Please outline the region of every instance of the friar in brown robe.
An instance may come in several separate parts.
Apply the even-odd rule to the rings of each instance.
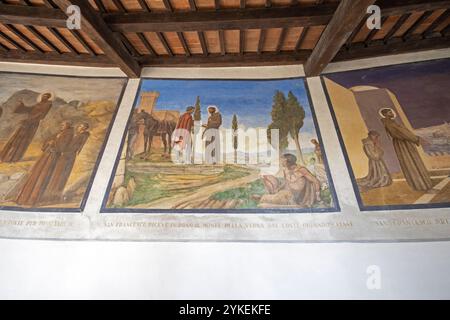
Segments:
[[[368,166],[369,167],[367,176],[363,178],[357,180],[357,183],[362,192],[370,189],[384,187],[388,186],[392,184],[392,178],[388,168],[384,160],[384,151],[380,144],[380,134],[376,131],[372,130],[368,132],[368,137],[362,140],[364,152],[369,159]]]
[[[84,146],[90,135],[88,131],[89,127],[89,123],[81,123],[76,128],[76,132],[68,146],[62,152],[57,161],[51,177],[43,197],[45,202],[56,202],[61,201],[64,189],[68,181],[73,169],[77,155],[80,153]]]
[[[218,110],[216,106],[209,106],[208,109],[209,115],[208,119],[207,124],[202,126],[205,128],[203,133],[202,138],[206,138],[205,145],[205,149],[208,150],[208,146],[214,143],[214,147],[211,151],[211,153],[207,155],[206,159],[208,163],[216,164],[218,159],[216,159],[216,153],[219,154],[220,150],[220,139],[217,133],[213,133],[215,131],[210,129],[219,129],[222,124],[222,117]]]
[[[415,190],[420,191],[425,191],[431,189],[433,186],[430,176],[419,154],[417,148],[420,144],[420,138],[405,127],[395,121],[395,115],[392,109],[388,108],[383,108],[379,111],[383,118],[381,120],[388,134],[392,138],[392,142],[404,176],[409,186]]]
[[[21,160],[32,141],[39,127],[41,120],[45,118],[52,106],[51,96],[50,92],[42,94],[39,102],[31,107],[26,107],[22,101],[20,101],[14,112],[24,114],[28,114],[27,118],[21,122],[19,126],[5,145],[0,153],[0,161],[5,162],[16,162]]]
[[[55,169],[57,163],[63,152],[65,152],[70,145],[73,137],[73,128],[70,122],[64,121],[61,125],[59,133],[45,142],[42,148],[43,153],[36,163],[35,163],[26,179],[24,184],[16,199],[16,203],[20,205],[30,206],[34,206],[38,204],[43,200],[43,196],[47,188]]]

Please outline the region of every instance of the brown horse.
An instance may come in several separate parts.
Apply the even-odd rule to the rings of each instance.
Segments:
[[[148,159],[151,153],[152,142],[154,136],[160,136],[164,147],[164,152],[163,156],[167,156],[170,155],[172,147],[171,139],[176,126],[176,122],[164,120],[159,120],[154,117],[150,114],[146,112],[140,112],[140,117],[144,122],[144,158]]]

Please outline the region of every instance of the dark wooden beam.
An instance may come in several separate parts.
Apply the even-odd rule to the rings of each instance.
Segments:
[[[335,56],[346,42],[360,22],[366,15],[368,7],[377,1],[375,0],[342,0],[332,19],[327,26],[313,51],[304,66],[306,76],[315,76],[319,75],[330,61],[332,61]]]
[[[294,51],[298,51],[300,50],[303,43],[309,31],[309,29],[310,28],[306,27],[302,29],[298,39],[295,46]]]
[[[5,40],[11,44],[15,47],[16,47],[18,51],[27,52],[27,48],[20,43],[15,40],[15,39],[11,37],[7,34],[2,31],[0,31],[0,36]]]
[[[353,31],[350,36],[347,40],[346,43],[346,47],[349,48],[351,47],[353,42],[355,38],[367,22],[367,19],[369,15],[365,15],[358,25]]]
[[[45,52],[41,48],[27,37],[18,29],[13,25],[4,25],[4,27],[12,33],[23,42],[27,44],[29,46],[34,50],[40,52]]]
[[[177,35],[179,40],[183,47],[186,56],[190,56],[191,54],[190,50],[183,33],[181,32],[177,32]]]
[[[441,32],[442,35],[445,36],[449,36],[450,34],[450,24],[446,26]]]
[[[401,15],[414,12],[429,11],[446,8],[450,8],[450,0],[378,0],[376,4],[381,7],[381,12],[382,16],[386,16]]]
[[[71,33],[78,41],[89,54],[96,55],[96,54],[94,51],[94,50],[78,30],[71,30]]]
[[[140,63],[144,66],[159,66],[170,67],[174,66],[183,67],[201,67],[224,66],[246,66],[269,65],[286,65],[299,64],[304,62],[311,52],[310,50],[303,50],[296,53],[291,52],[287,53],[283,52],[278,54],[274,52],[273,53],[265,52],[260,54],[254,53],[246,53],[242,55],[238,53],[234,54],[228,54],[224,55],[218,54],[210,54],[206,57],[202,55],[192,55],[188,57],[181,55],[170,57],[163,57],[161,56],[155,57],[148,55],[139,57]]]
[[[404,40],[407,40],[412,37],[415,31],[421,26],[423,22],[429,18],[433,13],[433,11],[427,11],[425,12],[424,12],[406,32],[402,36]]]
[[[276,50],[278,53],[282,51],[281,50],[284,44],[285,39],[287,34],[287,29],[283,28],[279,37],[278,42],[276,49]]]
[[[81,15],[81,25],[82,29],[102,50],[111,60],[117,64],[126,75],[132,78],[136,78],[140,76],[141,69],[139,65],[126,49],[123,43],[116,38],[99,14],[93,10],[93,9],[87,1],[77,0],[54,0],[55,3],[62,11],[66,12],[67,7],[71,5],[76,5],[80,7]]]
[[[54,8],[58,7],[54,4],[53,0],[43,0],[44,4],[49,7]]]
[[[435,29],[438,27],[447,20],[450,15],[450,10],[448,9],[436,19],[423,33],[423,37],[427,37],[433,34]]]
[[[166,9],[172,12],[173,10],[173,8],[171,4],[170,0],[163,0],[163,3]]]
[[[189,0],[189,4],[190,8],[191,11],[195,11],[197,10],[197,6],[196,5],[195,0]]]
[[[371,42],[373,39],[378,33],[378,32],[382,30],[387,19],[387,17],[383,16],[381,19],[381,29],[375,29],[371,30],[364,41],[365,45],[367,46],[371,44]]]
[[[42,42],[48,47],[58,53],[62,53],[62,52],[54,43],[49,40],[43,35],[41,34],[39,30],[32,26],[29,26],[28,30],[37,38]]]
[[[0,44],[0,52],[8,52],[9,50],[10,49],[1,43]]]
[[[73,46],[73,44],[64,37],[58,29],[54,28],[48,28],[49,32],[52,33],[53,36],[58,39],[58,41],[62,43],[68,50],[74,53],[78,54],[78,53],[77,49]]]
[[[133,32],[154,31],[201,31],[217,29],[249,28],[290,27],[310,26],[327,24],[337,7],[335,3],[330,4],[319,4],[315,6],[310,6],[275,8],[255,8],[223,10],[196,12],[150,12],[146,11],[140,12],[131,12],[103,13],[106,21],[111,23],[115,31]],[[0,23],[11,24],[20,24],[53,27],[65,27],[67,17],[60,9],[42,6],[23,6],[4,4],[0,4]],[[382,8],[382,16],[401,15],[415,11],[427,11],[450,8],[450,0],[378,0],[377,4]],[[101,1],[96,0],[101,12],[106,11]],[[164,1],[168,10],[172,10],[169,0]],[[90,8],[84,1],[84,6]],[[128,31],[129,26],[134,27]],[[183,29],[186,25],[189,29]],[[144,28],[140,30],[134,28]]]
[[[197,33],[199,34],[198,35],[202,50],[204,56],[207,56],[209,53],[205,37],[204,33],[201,31]]]
[[[397,32],[402,26],[409,18],[412,15],[409,13],[402,15],[391,29],[386,35],[383,40],[383,41],[387,43]]]
[[[439,49],[450,47],[450,37],[438,37],[436,38],[431,38],[418,40],[414,40],[402,42],[393,42],[386,44],[382,44],[366,47],[362,45],[360,46],[355,46],[350,50],[341,50],[332,61],[334,62],[358,59],[375,57],[419,51]]]
[[[97,7],[100,12],[107,12],[106,7],[104,5],[102,0],[94,0],[95,3]]]
[[[240,55],[244,55],[245,51],[245,30],[239,30],[239,53]]]
[[[223,30],[219,30],[219,39],[221,55],[225,55],[226,54],[225,43],[225,39],[224,32]]]
[[[81,66],[104,67],[112,67],[116,65],[109,60],[107,56],[103,55],[94,56],[89,54],[81,54],[65,53],[61,54],[54,52],[43,53],[37,52],[28,52],[24,53],[17,50],[10,50],[6,52],[0,52],[0,61],[13,62],[22,62],[44,64],[53,64],[60,65]]]
[[[127,12],[127,11],[121,0],[112,0],[112,1],[118,10],[122,12]]]
[[[16,5],[0,4],[0,22],[6,24],[18,24],[39,26],[58,27],[66,27],[66,23],[67,17],[61,10],[41,6],[37,7]]]
[[[138,2],[142,9],[146,11],[151,11],[151,10],[147,2],[145,1],[147,0],[138,0]]]
[[[249,29],[314,26],[327,24],[336,9],[336,5],[331,4],[314,7],[292,7],[269,8],[237,9],[210,11],[182,11],[170,13],[168,12],[135,12],[126,14],[114,13],[105,14],[104,19],[113,31],[122,32],[171,32],[202,31],[224,29]]]
[[[266,31],[265,29],[261,29],[260,31],[259,42],[258,40],[257,54],[262,54],[265,40],[266,36]]]
[[[253,29],[276,28],[303,27],[323,25],[327,24],[330,20],[337,8],[337,3],[329,3],[310,6],[234,9],[206,11],[149,12],[109,13],[104,15],[105,20],[114,31],[127,32],[167,32],[202,31],[224,29]],[[444,8],[450,8],[450,0],[378,0],[383,16],[400,15],[416,11],[433,10]]]
[[[133,46],[126,35],[121,33],[117,33],[116,35],[117,37],[123,44],[127,50],[127,51],[131,56],[135,57],[140,56],[140,54],[136,48],[137,47]]]
[[[137,33],[137,35],[140,40],[144,45],[151,55],[156,55],[156,53],[155,51],[143,33]]]
[[[156,34],[161,43],[164,47],[166,51],[169,56],[173,56],[174,55],[163,33],[159,32],[156,33]]]

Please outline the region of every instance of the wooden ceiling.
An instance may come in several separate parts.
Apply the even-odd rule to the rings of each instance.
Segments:
[[[143,66],[221,66],[264,65],[293,64],[304,63],[306,75],[318,75],[329,62],[423,50],[449,47],[450,1],[435,0],[224,0],[2,0],[0,4],[0,61],[10,61],[95,66],[119,66],[129,77],[138,77]],[[366,26],[366,7],[372,4],[380,5],[382,12],[382,30],[369,30]],[[81,30],[69,30],[66,26],[66,8],[73,3],[81,8],[82,26]]]

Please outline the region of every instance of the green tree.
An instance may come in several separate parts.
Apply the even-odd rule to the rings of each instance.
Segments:
[[[295,95],[290,91],[289,91],[287,100],[286,105],[286,121],[288,121],[289,133],[295,143],[297,151],[298,157],[302,162],[303,164],[305,163],[302,152],[299,139],[299,133],[304,124],[305,114],[304,108],[303,108]]]
[[[200,98],[201,97],[197,96],[195,105],[194,116],[194,121],[200,121],[201,119],[201,115],[200,102]]]
[[[281,150],[285,150],[288,146],[288,137],[291,136],[295,143],[299,160],[303,163],[305,163],[303,157],[299,140],[299,130],[304,126],[305,111],[294,94],[290,90],[287,99],[281,91],[276,91],[273,98],[272,110],[271,112],[272,122],[268,127],[268,132],[267,132],[269,141],[271,141],[270,129],[279,129],[279,140],[280,138],[279,146]]]
[[[288,124],[285,120],[286,116],[286,99],[283,93],[277,90],[274,95],[273,100],[271,115],[272,119],[272,123],[268,127],[267,133],[268,141],[272,143],[271,138],[271,129],[279,129],[279,146],[282,151],[288,147],[288,137],[289,131]]]
[[[233,139],[234,157],[234,163],[237,163],[237,157],[238,139],[237,133],[238,127],[238,122],[236,114],[234,114],[232,120]]]

